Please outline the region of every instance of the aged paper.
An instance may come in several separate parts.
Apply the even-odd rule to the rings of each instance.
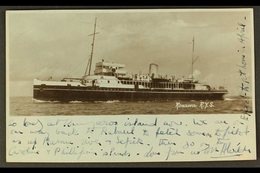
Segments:
[[[162,162],[240,160],[256,160],[254,57],[253,9],[162,9],[160,10],[52,10],[6,11],[6,60],[7,64],[6,131],[6,162]]]
[[[198,116],[193,115],[170,115],[156,116],[152,115],[124,116],[101,116],[89,117],[79,116],[71,118],[65,117],[42,117],[38,118],[30,117],[20,117],[10,120],[7,133],[8,135],[7,141],[8,145],[7,161],[34,162],[58,161],[61,162],[110,162],[171,161],[202,161],[225,160],[250,160],[256,158],[256,152],[255,145],[252,141],[255,137],[254,128],[255,130],[254,118],[251,118],[246,121],[241,119],[241,115],[236,114],[231,116],[223,115]]]

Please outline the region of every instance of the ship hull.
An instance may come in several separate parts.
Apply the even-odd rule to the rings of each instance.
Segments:
[[[224,95],[226,94],[226,91],[214,90],[215,91],[201,90],[150,90],[152,89],[146,90],[131,90],[111,89],[89,88],[85,87],[51,86],[52,87],[45,86],[44,88],[40,86],[34,86],[33,94],[33,98],[38,100],[51,101],[59,101],[63,102],[74,101],[98,101],[119,100],[132,101],[161,100],[159,101],[168,100],[222,100]]]

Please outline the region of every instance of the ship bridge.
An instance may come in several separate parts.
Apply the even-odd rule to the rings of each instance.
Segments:
[[[126,71],[124,70],[125,66],[124,64],[113,63],[109,62],[104,62],[102,59],[102,62],[100,62],[96,63],[95,69],[94,72],[95,75],[113,76],[124,76],[126,75]]]

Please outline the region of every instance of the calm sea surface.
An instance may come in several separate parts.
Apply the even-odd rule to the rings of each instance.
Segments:
[[[10,111],[11,115],[76,115],[107,115],[130,114],[180,114],[203,113],[211,114],[218,113],[242,113],[245,108],[245,100],[238,98],[227,98],[224,100],[213,101],[213,103],[208,103],[208,107],[211,104],[215,106],[205,108],[205,104],[201,102],[212,102],[210,101],[185,101],[181,100],[171,101],[141,101],[135,102],[119,101],[93,102],[83,102],[73,101],[68,103],[52,102],[48,102],[33,100],[32,97],[10,97]],[[178,110],[176,105],[180,105],[179,106]],[[200,107],[201,104],[204,107]]]

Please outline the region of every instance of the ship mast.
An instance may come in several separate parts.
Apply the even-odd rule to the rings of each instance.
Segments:
[[[95,39],[96,34],[98,34],[98,32],[96,32],[96,28],[97,18],[95,18],[94,30],[93,34],[88,35],[90,36],[93,35],[93,37],[91,47],[91,51],[90,58],[87,65],[85,72],[85,77],[87,74],[88,72],[88,75],[90,75],[92,62],[93,55],[94,51],[94,47]]]
[[[191,78],[193,82],[193,71],[194,57],[194,48],[195,40],[194,42],[194,37],[193,35],[192,44],[192,61],[191,74]]]
[[[192,82],[194,80],[194,76],[193,67],[194,63],[198,60],[199,56],[196,56],[196,58],[194,58],[195,53],[194,55],[195,49],[195,40],[193,35],[192,46],[192,56],[191,71],[191,76]]]

